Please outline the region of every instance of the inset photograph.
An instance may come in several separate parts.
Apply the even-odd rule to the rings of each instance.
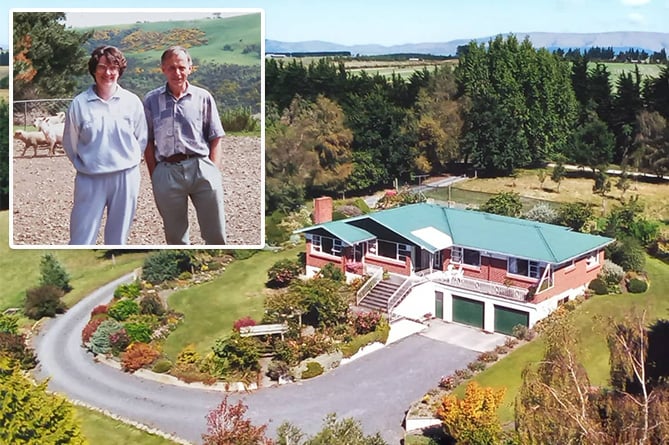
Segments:
[[[260,9],[226,9],[206,10],[130,9],[118,10],[66,9],[61,11],[11,10],[12,29],[10,102],[12,145],[10,152],[10,247],[15,248],[88,248],[98,246],[125,248],[213,247],[258,248],[264,246],[264,69],[264,12]]]

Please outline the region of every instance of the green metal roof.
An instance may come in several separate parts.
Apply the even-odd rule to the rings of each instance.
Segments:
[[[330,233],[337,238],[341,239],[345,244],[350,245],[369,240],[374,240],[376,236],[365,230],[344,222],[347,220],[338,220],[309,227],[298,230],[294,233],[312,232],[316,229],[323,229]]]
[[[575,232],[565,227],[497,215],[471,210],[448,208],[433,204],[421,203],[375,212],[360,216],[318,225],[303,229],[297,232],[308,232],[320,227],[351,244],[376,237],[372,233],[353,226],[347,222],[368,218],[399,234],[419,246],[434,253],[438,248],[422,238],[415,236],[412,232],[429,227],[433,228],[451,237],[454,245],[487,252],[553,263],[561,263],[605,246],[614,240],[612,238]]]

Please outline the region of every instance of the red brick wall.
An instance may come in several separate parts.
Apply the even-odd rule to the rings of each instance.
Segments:
[[[541,302],[565,291],[587,284],[592,280],[596,278],[599,273],[604,262],[604,253],[602,250],[599,255],[599,264],[593,267],[588,268],[585,258],[575,263],[573,267],[564,267],[558,270],[554,271],[554,287],[536,295],[534,302]]]
[[[385,270],[390,272],[399,274],[409,276],[411,272],[411,261],[408,257],[403,265],[399,261],[387,260],[383,257],[375,256],[368,256],[364,259],[366,264],[375,265],[381,267]]]
[[[332,221],[333,215],[333,201],[331,197],[324,196],[319,198],[314,199],[314,223],[319,224],[328,222]]]
[[[313,252],[311,246],[311,242],[307,240],[306,247],[306,265],[314,267],[321,268],[329,263],[333,263],[339,266],[342,271],[345,271],[345,257],[337,257],[322,253],[318,252]]]

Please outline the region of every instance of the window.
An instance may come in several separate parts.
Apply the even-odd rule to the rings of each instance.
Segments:
[[[480,252],[476,250],[468,249],[460,247],[452,247],[452,254],[451,258],[453,262],[458,263],[464,264],[476,267],[480,267]]]
[[[587,257],[586,262],[586,266],[589,268],[599,265],[599,252],[595,252],[592,256]]]
[[[376,252],[370,249],[370,253],[380,256],[400,261],[406,261],[406,257],[407,258],[411,259],[412,246],[407,244],[402,244],[389,241],[381,240],[377,240],[376,245],[378,251]]]
[[[342,241],[339,239],[326,237],[318,235],[312,235],[311,240],[312,252],[319,252],[329,254],[335,256],[341,256],[342,248]]]
[[[519,275],[534,278],[541,278],[542,274],[545,269],[545,265],[543,265],[539,262],[522,259],[518,258],[510,257],[507,262],[507,272],[510,274]]]

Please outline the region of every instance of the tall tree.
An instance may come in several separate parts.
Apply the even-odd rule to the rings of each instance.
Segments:
[[[594,173],[598,166],[607,165],[613,160],[614,140],[613,136],[609,131],[605,123],[595,115],[591,115],[591,120],[586,122],[575,131],[572,138],[572,143],[569,152],[569,159],[573,162],[581,166],[585,166],[591,168]]]
[[[658,78],[647,79],[644,83],[643,95],[646,105],[650,110],[659,112],[665,119],[669,119],[669,64],[662,66]]]
[[[641,96],[641,76],[637,65],[634,73],[621,73],[617,81],[617,88],[613,103],[613,118],[611,124],[611,128],[615,135],[616,139],[616,146],[614,154],[614,162],[619,163],[634,153],[634,141],[639,130],[636,126],[637,114],[643,110],[643,102]]]
[[[417,128],[417,155],[424,158],[427,163],[426,167],[418,173],[440,173],[444,171],[448,163],[460,159],[459,141],[461,136],[463,124],[461,111],[463,107],[457,96],[458,92],[454,72],[449,66],[436,69],[427,86],[421,89],[416,102]]]
[[[635,158],[640,169],[661,176],[669,174],[669,126],[667,120],[657,111],[652,112],[642,111],[637,117],[637,125],[639,129],[636,139],[637,148]]]
[[[86,55],[83,45],[91,34],[77,32],[65,27],[65,14],[61,12],[13,12],[14,75],[14,99],[56,98],[71,95],[76,87],[77,77],[87,72]]]
[[[563,150],[574,126],[577,104],[571,85],[568,66],[546,50],[535,50],[527,38],[521,43],[512,35],[505,40],[500,35],[485,45],[472,42],[464,53],[456,71],[462,90],[472,102],[465,118],[465,135],[462,142],[463,151],[475,166],[496,173],[508,174],[516,168],[541,164]]]

